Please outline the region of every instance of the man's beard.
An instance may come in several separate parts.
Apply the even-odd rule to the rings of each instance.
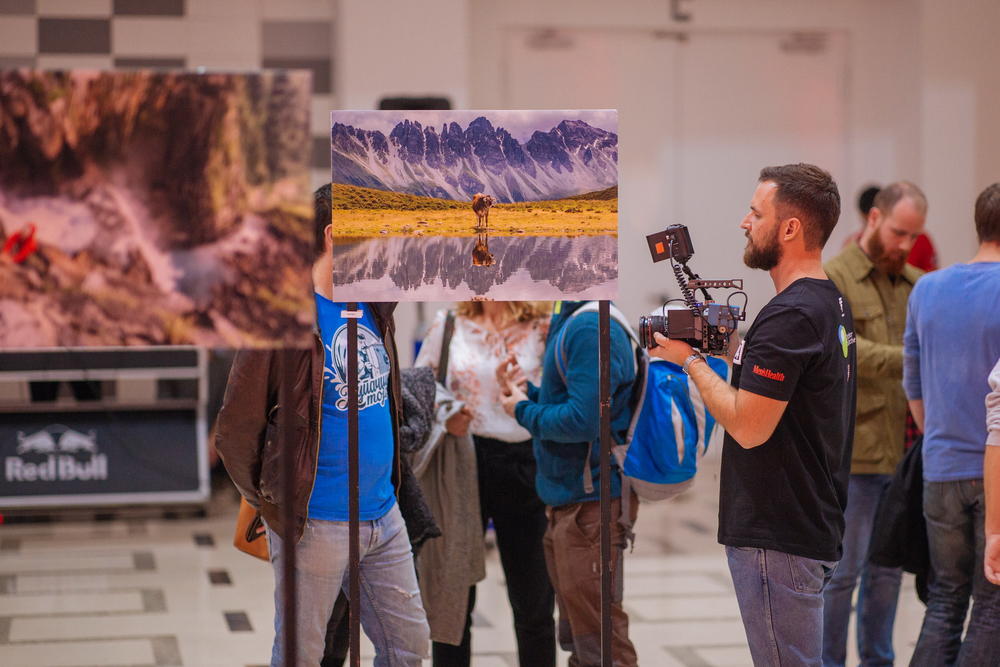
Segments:
[[[907,255],[898,250],[893,254],[888,254],[881,240],[877,230],[868,241],[868,254],[870,259],[876,268],[884,274],[892,276],[899,275],[902,271],[906,263]]]
[[[743,260],[746,266],[752,269],[759,269],[770,272],[781,260],[783,250],[778,241],[779,225],[775,224],[771,234],[762,245],[756,245],[747,232],[748,241],[745,250]]]

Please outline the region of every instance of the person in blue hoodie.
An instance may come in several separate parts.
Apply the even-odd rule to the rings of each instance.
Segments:
[[[589,310],[573,316],[586,302],[558,302],[555,306],[544,353],[542,378],[539,388],[525,382],[515,361],[508,359],[496,371],[506,393],[503,402],[505,410],[531,433],[537,466],[536,490],[547,507],[548,523],[543,541],[547,567],[559,609],[559,641],[562,648],[572,653],[570,664],[586,667],[601,664],[601,599],[599,469],[600,441],[598,312]],[[611,478],[612,518],[612,572],[617,584],[612,606],[612,648],[615,667],[630,667],[637,664],[635,649],[628,637],[628,618],[622,606],[620,562],[627,537],[618,522],[621,511],[621,475],[614,463]],[[630,421],[629,400],[635,375],[633,348],[628,333],[612,318],[611,331],[611,416],[613,433],[619,438],[626,430]],[[633,493],[629,512],[634,523],[638,503]]]

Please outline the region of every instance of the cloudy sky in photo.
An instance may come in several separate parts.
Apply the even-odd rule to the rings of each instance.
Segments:
[[[465,130],[471,121],[484,115],[494,127],[503,127],[516,139],[522,143],[526,142],[535,131],[547,132],[564,120],[582,120],[593,126],[617,134],[617,110],[484,110],[458,111],[454,110],[416,111],[346,111],[338,110],[331,113],[333,123],[341,123],[365,130],[378,130],[388,135],[397,124],[405,119],[420,122],[422,126],[432,125],[439,133],[444,124],[456,122]]]

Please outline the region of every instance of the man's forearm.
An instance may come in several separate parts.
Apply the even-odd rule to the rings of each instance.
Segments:
[[[737,413],[736,408],[737,390],[711,369],[708,363],[694,362],[688,368],[691,379],[698,389],[707,409],[719,424],[728,432],[732,434],[737,425]]]

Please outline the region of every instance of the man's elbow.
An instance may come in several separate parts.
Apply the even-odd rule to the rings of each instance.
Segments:
[[[744,449],[752,449],[761,446],[769,440],[774,431],[773,427],[768,429],[747,427],[739,427],[727,431],[732,438]]]

